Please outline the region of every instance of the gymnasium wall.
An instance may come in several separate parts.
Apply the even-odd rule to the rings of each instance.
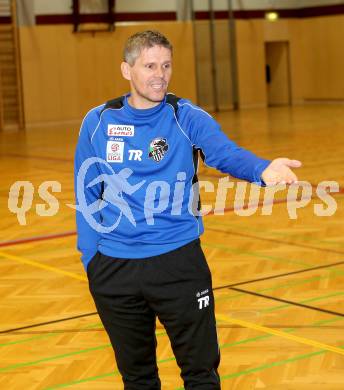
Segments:
[[[343,47],[344,37],[344,15],[334,17],[325,17],[304,20],[302,26],[303,38],[300,43],[304,51],[303,62],[303,71],[304,83],[303,98],[306,100],[344,100],[344,51]]]
[[[120,71],[120,64],[122,60],[122,50],[125,40],[139,29],[152,28],[158,29],[169,37],[175,48],[174,61],[175,72],[170,86],[170,90],[184,97],[196,100],[195,68],[193,44],[193,34],[191,22],[162,22],[158,23],[145,23],[124,25],[116,27],[115,33],[99,32],[94,35],[89,33],[73,34],[71,25],[45,25],[20,28],[20,41],[22,57],[25,115],[27,123],[58,121],[80,120],[90,108],[101,104],[108,99],[116,97],[128,91],[128,82],[122,78]]]
[[[73,34],[71,24],[24,26],[20,28],[24,93],[25,113],[27,123],[78,120],[92,107],[101,103],[128,90],[127,82],[122,79],[119,70],[122,48],[126,38],[139,29],[150,28],[159,29],[170,38],[175,48],[175,70],[170,90],[177,94],[191,99],[209,110],[213,110],[213,80],[211,72],[209,26],[208,20],[196,20],[194,32],[191,21],[179,22],[120,23],[114,33],[80,34]],[[342,49],[344,34],[344,15],[302,18],[282,18],[272,24],[264,19],[236,19],[236,40],[237,46],[239,99],[241,108],[262,107],[267,106],[267,95],[265,77],[265,42],[282,41],[289,42],[290,56],[291,99],[293,104],[300,104],[311,101],[331,101],[344,100],[344,78],[342,74],[344,67],[344,53]],[[229,36],[227,20],[216,19],[215,23],[216,41],[217,75],[216,84],[220,109],[230,109],[232,105],[229,54]]]
[[[342,4],[342,0],[253,0],[232,0],[233,8],[239,10],[281,8],[296,8],[317,6],[338,4]],[[154,0],[116,0],[116,12],[149,12],[174,11],[179,7],[184,7],[186,2],[191,0],[170,0],[166,1]],[[71,8],[72,0],[60,0],[56,1],[48,0],[28,0],[34,2],[35,14],[63,14],[71,12]],[[80,0],[81,6],[92,10],[101,10],[105,11],[107,0]],[[228,5],[228,0],[213,0],[213,5],[215,10],[220,10],[227,9]],[[194,6],[195,10],[208,10],[208,0],[194,0]],[[18,0],[26,2],[27,0]]]
[[[289,57],[291,92],[291,100],[293,104],[300,104],[310,101],[321,101],[344,100],[344,52],[342,48],[344,37],[344,15],[300,19],[296,18],[288,19],[281,19],[272,23],[262,19],[244,19],[236,21],[236,35],[237,51],[239,98],[241,108],[260,107],[267,105],[265,74],[265,42],[289,41]],[[209,25],[208,21],[196,21],[196,38],[203,43],[196,46],[200,81],[198,85],[199,103],[210,111],[213,107],[213,93],[210,54]],[[215,20],[215,40],[216,50],[219,60],[217,64],[217,80],[219,103],[220,108],[230,108],[232,100],[228,90],[231,83],[229,70],[230,66],[228,54],[229,47],[228,38],[229,34],[226,20]]]

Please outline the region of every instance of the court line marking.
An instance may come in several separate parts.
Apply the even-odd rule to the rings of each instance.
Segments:
[[[29,325],[25,327],[26,329],[45,325],[49,325],[50,323],[66,321],[77,318],[79,316],[76,316],[72,318],[67,318],[59,320],[53,320],[49,322],[35,324]],[[227,299],[234,299],[242,297],[245,294],[240,293],[233,296],[223,295],[219,297],[215,297],[215,301],[218,302],[223,301]],[[284,285],[280,285],[267,289],[265,288],[257,291],[267,291],[265,290],[272,291],[281,288],[286,288],[290,286],[290,283]],[[296,284],[302,284],[314,281],[313,276],[312,278],[300,281]],[[286,304],[281,307],[280,305],[273,308],[273,310],[278,310],[290,305]],[[92,313],[85,313],[80,316],[87,316],[96,315],[99,313],[96,312]],[[16,328],[14,329],[9,329],[0,333],[10,333],[11,331],[15,331],[20,328]],[[329,297],[328,295],[324,296],[316,297],[316,300],[320,300],[325,299]],[[323,278],[327,278],[330,276],[326,275],[327,276],[321,276],[317,277],[317,280]],[[0,347],[5,346],[12,343],[12,342],[5,344],[0,344]],[[86,329],[90,326],[89,325],[84,328],[81,328],[81,330]],[[301,301],[301,303],[310,301],[308,300]],[[263,309],[265,310],[260,310],[261,313],[268,309]],[[17,341],[14,343],[18,343],[21,341]],[[314,301],[313,297],[311,301]],[[37,336],[38,338],[42,336]]]
[[[32,336],[28,339],[34,340],[36,336],[44,338],[47,335],[51,335],[53,334],[58,335],[76,333],[88,333],[101,332],[105,331],[105,328],[101,326],[103,324],[99,323],[99,327],[94,329],[74,328],[50,329],[41,330],[41,329],[30,331],[15,331],[11,332],[11,335],[20,336]],[[234,324],[224,324],[222,320],[218,320],[216,326],[219,329],[236,329],[241,327]],[[318,326],[310,325],[298,325],[297,324],[293,325],[293,329],[309,329],[313,330],[318,328]],[[274,328],[282,329],[286,330],[290,328],[291,325],[287,324],[275,324],[273,323],[266,326]],[[330,326],[324,326],[323,329],[344,330],[344,326],[342,325],[336,326],[338,325]],[[21,339],[16,341],[0,344],[0,347],[17,344],[22,342],[27,339]],[[156,326],[156,330],[161,330],[165,328],[162,326]],[[68,321],[68,318],[64,320]]]
[[[102,345],[68,353],[52,356],[34,361],[14,364],[1,368],[0,372],[12,371],[11,370],[21,367],[35,365],[46,361],[50,361],[67,357],[74,355],[81,354],[97,350],[106,348],[111,347],[110,343]],[[227,348],[228,346],[232,346],[241,344],[247,342],[255,341],[260,338],[271,337],[271,332],[270,334],[263,336],[256,337],[238,341],[229,345],[229,343],[222,344],[219,348]],[[316,324],[325,323],[338,321],[343,319],[341,318],[332,319],[313,323]],[[228,323],[228,319],[222,320],[220,315],[216,315],[216,319]],[[176,359],[172,357],[159,362],[171,361]],[[89,325],[85,328],[89,328],[93,327],[98,326],[98,322],[97,324]],[[166,332],[160,332],[155,334],[158,336],[166,334]],[[287,331],[291,332],[295,330],[294,328],[291,328]],[[284,334],[286,332],[280,332]],[[271,329],[270,327],[266,329]]]
[[[87,281],[87,278],[81,275],[62,270],[58,268],[42,264],[38,262],[21,257],[8,254],[4,253],[5,252],[0,252],[0,256],[26,264],[29,264],[36,267],[55,272],[56,273],[61,274],[72,277],[79,280]],[[310,271],[320,268],[324,268],[337,265],[340,265],[341,262],[333,263],[333,264],[309,268],[310,269],[294,271],[286,274],[282,274],[278,275],[250,281],[246,281],[226,286],[221,286],[214,289],[217,290],[223,288],[234,287],[239,285],[257,282],[261,280],[265,280],[272,279],[293,274]],[[228,250],[228,248],[222,246],[217,249]],[[206,244],[202,244],[205,246],[210,246],[212,245]],[[246,253],[250,255],[254,255],[254,253]],[[73,234],[73,232],[69,232],[66,234]],[[258,255],[258,257],[262,257],[262,255]],[[279,260],[285,260],[283,259],[276,259]],[[242,251],[239,252],[242,253]]]
[[[221,315],[216,315],[216,318],[228,323],[233,323],[241,326],[242,327],[253,329],[271,335],[289,339],[297,342],[319,348],[322,350],[337,353],[344,355],[344,350],[340,347],[336,347],[315,341],[315,340],[308,339],[270,328],[259,325],[220,314]],[[77,351],[51,356],[33,361],[17,363],[0,368],[0,372],[6,372],[14,370],[21,367],[33,366],[44,362],[61,359],[72,356],[105,349],[106,349],[111,347],[111,343],[107,343],[93,347],[92,347]],[[175,360],[175,356],[164,360],[168,361]],[[162,332],[156,336],[162,335],[166,335],[166,332]]]
[[[215,248],[222,249],[225,251],[229,251],[233,253],[245,254],[259,258],[265,258],[270,260],[281,261],[292,263],[299,265],[307,266],[311,266],[311,264],[304,263],[299,261],[294,261],[285,259],[280,257],[263,255],[261,254],[257,255],[255,252],[243,251],[242,249],[238,248],[230,248],[226,246],[218,244],[213,245],[202,243],[202,246],[208,247],[207,246]],[[0,252],[1,257],[1,253],[5,256],[4,252]]]
[[[42,241],[59,238],[62,238],[76,235],[76,231],[69,231],[65,232],[59,233],[45,235],[35,236],[22,239],[11,240],[7,241],[0,242],[0,247],[12,246],[16,245],[25,244],[33,242]]]
[[[25,329],[42,326],[43,325],[48,325],[51,323],[63,321],[67,321],[71,319],[74,319],[79,316],[72,317],[58,320],[53,320],[48,322],[29,325],[25,327]],[[233,296],[223,295],[219,297],[215,297],[215,301],[218,302],[228,299],[235,299],[240,297],[245,294],[240,293]],[[329,278],[329,275],[321,276],[315,278],[313,277],[309,279],[305,279],[298,282],[297,281],[297,285],[307,283],[324,278]],[[286,284],[262,289],[257,291],[271,291],[281,288],[286,288],[290,286],[290,282]],[[22,341],[17,341],[1,344],[0,343],[0,347],[1,347],[15,343],[19,343]],[[17,330],[21,328],[16,328],[14,329],[8,329],[0,333],[9,333]],[[92,313],[85,313],[80,316],[87,316],[96,315],[99,313],[96,312]],[[319,300],[329,297],[327,296],[323,297],[317,297],[317,300]],[[279,310],[282,306],[276,306],[275,309]],[[89,325],[84,328],[81,328],[81,330],[86,329],[90,326]],[[304,301],[301,301],[301,303],[309,301],[308,300]],[[39,335],[37,338],[44,337]],[[28,340],[34,339],[34,336]],[[282,307],[288,306],[287,304]],[[98,323],[96,324],[102,324]]]
[[[285,305],[281,305],[270,308],[266,308],[261,310],[262,313],[267,313],[284,308],[285,308],[289,306],[289,304],[283,304]],[[335,293],[329,294],[325,296],[322,296],[322,299],[335,297],[339,295],[343,295],[343,292],[337,292]],[[313,298],[308,298],[301,301],[301,303],[304,303],[317,301],[320,299],[317,297],[311,297]]]
[[[43,269],[61,275],[67,276],[77,280],[85,281],[89,281],[88,280],[85,276],[74,273],[73,272],[65,271],[56,267],[50,266],[51,265],[46,265],[36,261],[24,258],[25,257],[8,254],[0,251],[0,256],[7,259],[12,260],[19,262],[23,264],[31,265],[35,267]]]
[[[17,261],[24,264],[28,264],[39,268],[51,271],[58,274],[62,274],[66,276],[69,276],[75,279],[85,281],[89,281],[85,276],[70,272],[59,269],[59,268],[48,265],[43,264],[39,262],[27,259],[21,256],[13,255],[5,253],[0,251],[0,256],[8,259]],[[203,246],[207,247],[214,247],[219,249],[223,249],[225,251],[230,251],[236,253],[245,254],[256,257],[262,258],[266,258],[272,260],[292,263],[305,266],[310,266],[310,264],[293,261],[281,258],[264,255],[258,255],[253,252],[245,251],[238,249],[230,249],[227,247],[222,245],[216,244],[211,245],[202,243]]]
[[[236,288],[229,288],[232,290],[246,294],[248,294],[263,298],[272,300],[288,304],[289,305],[298,306],[304,308],[321,312],[332,315],[344,317],[343,313],[333,311],[321,308],[315,307],[292,301],[270,296],[252,291]],[[337,294],[332,296],[344,295],[344,292],[338,292]]]
[[[223,321],[235,324],[247,328],[255,330],[290,340],[303,344],[339,354],[344,356],[344,351],[342,347],[338,347],[316,341],[316,340],[306,338],[294,335],[272,328],[267,327],[246,321],[234,318],[226,315],[219,314],[215,316]]]
[[[284,231],[282,232],[269,230],[265,229],[264,231],[264,235],[281,237],[284,238],[293,238],[293,243],[303,243],[308,241],[311,242],[316,242],[317,244],[322,243],[323,245],[338,246],[343,247],[343,242],[341,242],[316,238],[316,239],[310,237],[311,232],[295,233],[290,233],[290,228],[288,228],[288,233]],[[207,230],[208,226],[212,227],[213,226],[223,226],[229,229],[233,229],[236,231],[243,231],[246,233],[248,230],[252,233],[262,233],[262,227],[258,228],[253,227],[250,225],[245,225],[239,226],[236,224],[225,222],[227,223],[215,221],[213,220],[205,220],[205,229]],[[301,240],[298,239],[301,238]]]
[[[269,368],[287,363],[321,354],[328,352],[326,351],[323,350],[301,355],[280,361],[270,363],[257,367],[250,369],[237,372],[221,376],[221,380],[225,380],[234,377],[249,374],[256,371],[260,371],[264,369]],[[51,390],[71,386],[78,383],[96,380],[101,378],[105,376],[111,375],[107,373],[106,374],[102,374],[91,377],[80,379],[82,380],[76,380],[69,382],[51,386],[42,390]],[[269,333],[268,335],[260,336],[243,340],[238,342],[232,343],[234,345],[229,345],[226,343],[219,347],[222,349],[227,348],[229,346],[234,346],[238,344],[242,344],[244,342],[250,342],[255,341],[258,339],[273,337]],[[167,358],[166,359],[158,360],[158,364],[169,362],[175,360],[175,357]],[[325,322],[332,322],[342,320],[342,318],[337,319],[333,319],[314,323],[315,324]],[[116,371],[111,374],[116,376],[117,372]],[[293,331],[292,327],[289,331]],[[182,386],[180,390],[184,389]]]
[[[270,242],[284,245],[295,246],[308,249],[311,250],[316,250],[325,252],[329,253],[344,254],[344,251],[340,251],[335,249],[328,248],[324,248],[312,246],[305,244],[298,243],[287,241],[280,240],[269,238],[262,237],[253,235],[235,232],[231,230],[226,229],[226,230],[219,229],[215,229],[211,227],[207,227],[207,230],[214,231],[212,232],[222,233],[230,235],[233,235],[246,238],[252,238],[258,240]]]
[[[86,382],[90,382],[93,381],[107,377],[112,376],[117,376],[121,374],[116,370],[116,371],[108,373],[102,374],[96,376],[85,378],[80,379],[65,383],[51,386],[43,389],[44,390],[52,390],[67,387]],[[160,363],[162,362],[157,362]]]
[[[31,242],[37,241],[41,241],[58,238],[62,238],[62,237],[75,235],[78,233],[75,231],[71,231],[69,232],[64,232],[50,235],[42,236],[33,236],[33,237],[20,240],[16,240],[0,242],[0,247],[13,245],[24,244]],[[278,204],[285,203],[289,200],[286,198],[279,199],[267,204]],[[330,194],[334,196],[344,194],[344,188],[340,188],[338,192]],[[224,213],[232,212],[237,208],[233,207],[224,208]],[[214,216],[215,210],[212,210],[211,212],[204,216],[204,218],[208,216]],[[245,204],[243,208],[245,209],[255,207],[255,204],[250,207],[245,207]],[[263,202],[259,202],[258,207],[263,206]],[[314,189],[315,185],[311,184]],[[316,198],[315,196],[310,199]],[[339,252],[342,253],[344,252]]]
[[[210,178],[219,179],[224,178],[230,176],[228,173],[228,175],[224,175],[208,174],[206,172],[203,174],[199,174],[199,176],[209,177]],[[331,195],[337,194],[339,193],[344,194],[344,188],[339,186],[339,190],[340,191],[331,193]],[[317,189],[318,185],[314,184],[315,183],[310,183],[312,188],[315,189]],[[325,189],[328,187],[324,186],[326,187],[320,187]],[[337,183],[339,184],[338,181]],[[288,189],[288,184],[287,187]]]
[[[16,158],[25,159],[30,159],[34,160],[35,159],[47,161],[62,162],[73,162],[73,159],[71,158],[56,157],[48,156],[31,155],[16,154],[12,153],[8,153],[4,155],[1,156],[4,157]]]
[[[268,339],[266,338],[274,337],[274,335],[268,334],[263,334],[263,335],[251,337],[233,342],[227,342],[221,345],[221,348],[224,349],[236,346],[253,342]],[[312,324],[311,324],[314,328],[321,329],[325,329],[321,325],[325,323],[331,323],[344,320],[341,318],[334,318],[332,317],[331,319],[318,321]],[[294,327],[285,329],[285,332],[293,332],[298,329],[297,327],[293,326]],[[241,326],[233,324],[232,323],[232,327],[234,325],[238,327],[242,327]]]
[[[296,356],[291,358],[273,362],[241,371],[235,372],[231,374],[228,374],[220,376],[220,380],[222,381],[250,374],[274,367],[277,367],[286,364],[291,363],[296,361],[310,358],[314,356],[320,355],[325,353],[327,352],[322,350],[320,351],[316,351],[311,353],[299,355]],[[180,387],[173,390],[185,390],[184,387]]]
[[[43,326],[61,322],[72,320],[85,317],[93,316],[98,314],[98,312],[93,312],[89,313],[86,313],[69,317],[45,322],[36,324],[33,324],[21,327],[4,330],[0,331],[0,334],[4,334],[26,329],[30,328]],[[0,344],[1,347],[3,345],[1,344]]]
[[[21,367],[33,366],[40,363],[64,358],[84,353],[93,352],[93,351],[102,350],[111,347],[111,346],[110,342],[106,344],[100,345],[93,347],[88,348],[81,350],[66,353],[62,354],[39,359],[34,361],[24,362],[14,364],[0,368],[0,372],[6,372],[14,370]]]
[[[21,257],[7,254],[0,251],[0,256],[22,262],[23,263],[33,265],[43,269],[52,271],[56,273],[66,275],[79,280],[87,281],[87,278],[81,276],[70,272],[61,270],[57,268],[45,265],[31,260],[25,259]],[[344,351],[339,348],[335,347],[308,339],[297,337],[299,336],[294,336],[290,337],[285,337],[297,341],[302,342],[301,340],[303,340],[305,344],[311,345],[327,350],[334,352],[337,351],[344,355]],[[240,324],[246,327],[250,327],[253,329],[264,331],[268,333],[283,337],[292,335],[277,330],[253,324],[240,320],[235,320],[234,324],[235,323],[240,325]],[[221,319],[225,321],[227,320],[222,319],[223,315],[217,315],[217,318]],[[229,317],[225,316],[223,317],[229,319],[233,323],[234,319]],[[246,325],[251,324],[251,326],[247,326],[243,325],[245,323]],[[271,329],[270,333],[267,331]]]
[[[315,270],[333,267],[335,266],[344,264],[344,260],[339,262],[333,263],[325,265],[318,266],[290,272],[281,274],[273,275],[261,278],[245,281],[218,287],[213,288],[213,292],[214,291],[227,288],[236,287],[242,285],[248,284],[255,283],[262,281],[270,280],[295,274],[313,271]]]
[[[79,280],[87,281],[87,278],[77,274],[62,270],[58,268],[50,266],[45,265],[38,262],[27,259],[25,259],[22,257],[6,254],[0,251],[0,256],[2,255],[3,257],[8,258],[12,260],[20,261],[21,263],[28,264],[47,270],[52,271],[56,273],[61,274],[75,278]],[[324,268],[340,264],[340,262],[334,263],[329,265],[325,265],[304,270],[295,271],[288,274],[290,274],[311,271],[318,268]],[[214,292],[216,289],[227,288],[233,285],[233,287],[239,285],[251,283],[255,282],[255,280],[251,281],[247,281],[227,286],[223,286],[214,288]],[[0,332],[0,333],[9,332],[16,330],[22,329],[35,326],[41,326],[39,325],[30,325],[26,327],[18,328]],[[263,279],[263,280],[277,278],[286,275],[282,274],[281,275],[271,276]],[[58,321],[64,321],[62,320],[55,320]],[[309,306],[308,308],[313,308]],[[292,304],[294,303],[289,303]]]
[[[247,255],[262,259],[264,259],[276,261],[284,263],[297,264],[295,265],[302,266],[311,267],[313,264],[306,263],[302,261],[295,260],[291,260],[278,256],[272,256],[260,253],[258,254],[254,251],[250,251],[244,250],[240,248],[233,248],[228,246],[228,245],[209,243],[202,242],[202,247],[207,247],[222,250],[225,252],[233,253],[241,255]]]
[[[63,271],[57,268],[51,266],[47,266],[37,262],[30,260],[17,256],[6,254],[2,252],[0,252],[0,256],[2,256],[11,260],[19,261],[22,263],[27,264],[41,268],[58,273],[59,274],[63,274],[63,275],[75,278],[76,275],[78,280],[80,280],[84,281],[88,281],[87,277],[83,277],[82,279],[79,279],[79,275],[65,271]],[[2,331],[0,333],[8,333],[12,331],[27,328],[25,329],[37,326],[46,325],[55,322],[55,320],[54,319],[53,321],[41,324],[34,325],[30,325],[20,328],[11,329]],[[228,288],[228,286],[222,286],[219,288]],[[223,296],[219,298],[217,299],[219,300],[223,300]],[[56,320],[58,322],[64,320]],[[279,286],[275,288],[279,288],[282,286]],[[214,288],[213,291],[217,289],[218,288]],[[260,291],[264,291],[267,289],[264,289]],[[246,282],[244,283],[248,283],[250,282]],[[91,314],[87,314],[85,315],[89,315]],[[328,277],[327,274],[326,277]],[[233,297],[228,297],[231,298]],[[69,319],[64,319],[67,320]]]
[[[6,372],[14,370],[18,368],[23,367],[34,366],[40,363],[61,359],[72,356],[86,353],[101,350],[106,349],[111,347],[111,343],[105,343],[107,344],[98,345],[94,347],[91,347],[80,350],[75,351],[47,357],[31,361],[24,362],[13,364],[0,368],[0,372]],[[160,333],[156,333],[156,336],[166,335],[166,332],[158,332]]]

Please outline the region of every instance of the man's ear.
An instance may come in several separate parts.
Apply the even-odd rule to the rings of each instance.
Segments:
[[[131,80],[130,67],[130,65],[126,62],[122,62],[121,64],[121,68],[122,76],[127,80]]]

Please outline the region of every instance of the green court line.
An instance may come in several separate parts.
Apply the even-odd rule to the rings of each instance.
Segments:
[[[344,242],[340,243],[341,242],[330,242],[326,240],[316,239],[309,237],[309,233],[300,234],[296,233],[289,233],[275,232],[267,230],[264,230],[264,236],[269,235],[281,237],[291,237],[295,238],[302,237],[303,240],[316,243],[323,243],[327,245],[331,245],[334,244],[343,248]],[[254,233],[261,233],[262,229],[253,228],[249,226],[245,227],[238,226],[233,224],[224,223],[220,223],[216,221],[212,222],[208,219],[205,223],[205,230],[208,223],[209,223],[209,227],[220,226],[228,227],[236,230],[245,232],[250,231]],[[303,243],[303,241],[299,240],[295,243]],[[327,249],[326,247],[322,249]],[[213,222],[213,226],[211,225]]]
[[[55,336],[61,335],[63,332],[53,332],[43,335],[34,336],[29,338],[16,341],[13,341],[5,343],[0,344],[0,347],[2,347],[19,344],[42,339],[49,338]],[[104,329],[104,328],[101,322],[96,322],[98,323],[88,325],[84,327],[80,328],[80,330],[83,330],[95,328],[99,327],[99,329]],[[163,332],[155,334],[158,336],[165,333],[166,332]]]
[[[41,359],[35,361],[25,362],[14,364],[1,368],[0,367],[0,372],[6,372],[11,371],[17,368],[31,366],[41,363],[49,361],[61,359],[67,357],[86,353],[111,347],[110,343],[106,344],[105,344],[95,347],[93,347],[81,350],[68,353],[49,357]],[[167,333],[165,332],[160,332],[156,334],[157,336],[164,335]],[[325,296],[324,298],[320,297],[317,298],[318,300],[325,299],[329,296]],[[344,317],[340,317],[341,320]]]
[[[273,367],[277,367],[286,364],[305,359],[326,353],[328,351],[321,350],[319,351],[318,351],[306,354],[298,355],[294,357],[288,359],[277,361],[270,363],[262,365],[249,369],[244,370],[230,374],[220,376],[221,381],[234,378],[241,376],[250,374],[256,372],[262,371]],[[184,390],[184,387],[179,387],[181,388],[177,388],[174,390]],[[344,349],[344,346],[339,347]]]
[[[40,335],[20,340],[3,343],[0,344],[0,347],[2,347],[19,344],[28,342],[30,341],[39,340],[52,337],[52,336],[56,336],[61,334],[64,332],[51,332],[44,335]],[[98,323],[88,325],[79,329],[83,330],[95,328],[100,325],[102,329],[102,323],[100,322],[96,322]]]
[[[62,388],[67,387],[78,384],[96,380],[111,376],[117,376],[120,374],[119,373],[116,369],[116,371],[99,375],[92,377],[77,380],[63,384],[55,385],[51,387],[46,388],[43,390],[50,390]]]
[[[257,290],[257,292],[261,292],[272,291],[281,288],[286,288],[297,285],[309,283],[318,280],[325,279],[329,277],[329,275],[322,275],[324,276],[319,276],[308,279],[301,280],[296,282],[291,282],[284,285],[279,285],[267,288]],[[47,338],[59,335],[59,333],[54,332],[44,335],[40,335],[21,340],[4,343],[0,344],[0,347],[3,347],[13,345],[20,344],[28,342]],[[241,297],[245,295],[244,293],[239,293],[232,295],[231,294],[224,296],[223,294],[221,297],[215,298],[216,302],[219,302],[230,299],[235,299]],[[103,329],[101,322],[97,322],[97,323],[85,326],[80,330],[90,329],[99,326]],[[338,271],[331,268],[330,272],[337,276]],[[299,303],[304,303],[303,301]]]
[[[53,332],[46,335],[42,335],[36,336],[22,340],[4,343],[0,343],[0,347],[19,344],[35,340],[40,340],[54,336],[56,334]],[[273,290],[277,288],[283,288],[283,286],[291,286],[308,282],[308,279],[304,281],[292,282],[289,284],[276,287],[271,287],[266,289],[258,290],[258,292],[264,292]],[[234,294],[227,297],[222,296],[216,299],[217,302],[224,300],[237,298],[243,295],[243,293],[237,293],[239,294]],[[259,257],[263,257],[260,253],[259,255],[254,252],[245,252],[240,250],[230,249],[236,253],[245,253],[254,256]],[[273,258],[265,256],[264,257],[280,261],[284,261],[290,262],[289,260],[281,258]],[[257,230],[252,228],[247,227],[245,229],[235,226],[239,230],[249,230],[257,232]],[[344,271],[338,270],[334,270],[332,267],[330,273],[344,273]],[[282,233],[270,232],[268,233],[279,235],[285,235]],[[224,224],[216,223],[218,225],[229,226],[233,226],[229,224]],[[211,245],[202,243],[203,246],[207,246],[211,247]],[[297,264],[308,265],[308,264],[298,262]],[[315,277],[314,280],[318,278],[320,279],[323,277]],[[85,327],[80,329],[87,329],[89,326]],[[325,278],[329,277],[326,274]],[[222,247],[217,249],[223,249]],[[311,282],[311,279],[309,279],[309,282]]]
[[[309,267],[314,266],[314,264],[310,264],[299,261],[295,261],[286,259],[284,258],[262,254],[257,254],[257,252],[246,251],[241,249],[231,248],[225,245],[217,244],[210,244],[202,243],[203,248],[204,247],[208,247],[214,249],[220,249],[226,252],[238,254],[243,255],[247,255],[252,256],[256,258],[259,258],[271,260],[278,262],[288,263]]]
[[[335,270],[332,268],[329,272],[330,274],[334,274],[334,278],[333,275],[327,275],[316,276],[308,279],[304,279],[294,282],[290,282],[286,284],[282,285],[276,285],[272,287],[261,289],[256,290],[256,292],[262,292],[273,291],[282,288],[288,288],[292,286],[300,285],[313,282],[314,281],[328,278],[331,276],[333,281],[336,277],[342,276],[342,271]],[[218,302],[229,299],[235,299],[241,297],[246,294],[242,293],[238,293],[236,294],[230,295],[224,294],[216,299],[217,303]]]
[[[270,363],[250,369],[241,371],[223,376],[221,376],[221,380],[225,380],[234,377],[249,374],[253,372],[258,371],[280,365],[284,364],[298,360],[311,357],[320,354],[328,352],[328,351],[321,350],[312,353],[301,355],[288,359],[277,362]],[[99,375],[65,383],[63,384],[55,385],[51,387],[42,390],[52,390],[60,388],[72,386],[75,384],[87,382],[96,380],[103,377],[112,375],[117,376],[119,371],[115,371],[112,373]],[[241,344],[255,341],[272,337],[275,337],[272,335],[264,335],[239,341],[235,343],[227,343],[220,346],[220,350],[221,349]],[[323,321],[319,321],[313,324],[314,325],[332,322],[343,320],[341,317],[337,318]],[[159,364],[174,361],[176,357],[165,358],[167,359],[158,360],[157,363]],[[287,331],[291,332],[296,329],[291,328]],[[175,390],[184,390],[184,387]]]
[[[262,309],[261,312],[265,313],[270,312],[291,306],[287,304],[282,305],[276,306],[272,308]],[[331,297],[344,295],[344,292],[339,292],[331,294],[322,297],[321,298],[322,299],[331,298]],[[305,300],[298,302],[296,303],[306,303],[318,301],[320,298],[321,297],[315,297],[317,298],[309,298]]]
[[[32,366],[40,363],[64,358],[76,355],[104,349],[111,347],[110,343],[106,344],[105,344],[98,346],[85,349],[67,353],[48,357],[47,358],[43,358],[35,361],[25,362],[15,364],[0,368],[0,372],[6,372],[14,370],[14,369],[23,367]]]
[[[222,349],[252,342],[274,337],[273,335],[267,334],[268,335],[263,335],[245,339],[241,340],[231,343],[226,343],[221,346]],[[311,326],[320,327],[325,323],[331,323],[339,321],[344,319],[341,317],[335,317],[337,318],[333,318],[316,322],[312,324],[311,325]],[[289,328],[282,331],[291,333],[296,330],[298,329],[296,328]]]
[[[107,344],[107,345],[100,346],[87,349],[86,350],[78,351],[71,353],[60,355],[53,357],[38,360],[34,362],[21,363],[3,368],[4,369],[0,369],[0,373],[4,370],[10,369],[14,369],[20,366],[33,365],[41,362],[71,356],[80,353],[84,353],[99,349],[107,348],[111,346],[111,344]],[[52,333],[48,335],[43,335],[37,336],[36,340],[37,339],[39,339],[47,337],[51,337],[52,335],[56,335],[56,333]],[[318,297],[317,298],[313,298],[311,299],[312,301],[321,299],[325,299],[324,298]],[[94,326],[99,326],[99,323],[93,325],[89,325],[85,328],[88,328]],[[12,342],[7,344],[8,345],[15,344],[24,341],[20,341],[16,342]],[[276,309],[282,308],[281,305],[277,307],[273,308],[273,310],[278,310]],[[261,255],[257,255],[253,253],[253,255],[254,255],[258,257],[262,257]],[[242,292],[241,294],[237,294],[237,296],[245,295]],[[171,359],[167,359],[168,361],[173,360],[175,359],[173,358],[169,358]],[[288,306],[290,305],[283,305],[283,307],[289,307]],[[333,294],[336,295],[341,295],[341,293],[336,293],[338,294]],[[270,310],[272,309],[266,309],[262,311]],[[35,338],[31,338],[27,340],[31,340]],[[304,283],[308,281],[301,281],[302,282]],[[282,286],[279,286],[275,288],[279,288]],[[165,334],[165,332],[161,333],[159,334]],[[240,253],[244,253],[241,250]],[[248,254],[252,255],[252,252]],[[283,262],[286,259],[282,259]],[[260,336],[265,338],[267,338],[264,336]],[[325,298],[326,298],[330,296],[326,296]],[[270,255],[269,258],[271,258]],[[332,293],[331,296],[333,296]]]
[[[0,367],[0,372],[6,372],[11,371],[17,368],[31,366],[44,362],[61,359],[63,358],[72,356],[104,349],[111,347],[111,343],[107,343],[99,346],[88,348],[81,350],[76,351],[63,354],[52,356],[45,358],[40,359],[35,361],[25,362],[14,364],[1,368]],[[158,336],[165,335],[166,335],[166,332],[160,332],[155,334]]]

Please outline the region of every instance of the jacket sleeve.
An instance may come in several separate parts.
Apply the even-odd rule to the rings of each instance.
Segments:
[[[87,114],[82,123],[75,153],[74,168],[74,180],[75,198],[77,207],[76,214],[77,236],[77,247],[82,255],[81,257],[85,267],[96,253],[99,239],[99,234],[94,227],[96,223],[100,224],[101,220],[101,216],[99,210],[92,214],[95,223],[91,225],[83,212],[83,208],[101,199],[102,188],[100,183],[88,188],[87,184],[91,182],[94,178],[98,177],[100,173],[98,165],[94,163],[87,168],[83,163],[88,159],[92,157],[96,157],[95,151],[91,142],[91,131],[96,128],[98,120],[98,115],[94,112]]]
[[[181,116],[181,127],[185,126],[185,131],[195,147],[201,149],[205,157],[206,164],[232,176],[241,179],[260,185],[265,185],[261,178],[262,173],[271,161],[260,158],[253,153],[239,146],[227,137],[221,129],[220,125],[207,113],[198,107],[188,103],[181,104],[182,109]]]

